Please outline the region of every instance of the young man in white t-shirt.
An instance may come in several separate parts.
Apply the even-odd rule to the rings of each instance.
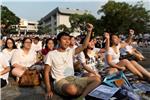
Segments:
[[[45,61],[45,67],[44,71],[46,88],[47,92],[47,97],[50,98],[53,96],[53,92],[51,88],[50,81],[51,83],[50,74],[54,80],[53,84],[54,86],[54,90],[61,95],[67,96],[71,96],[71,97],[75,96],[79,96],[84,97],[91,91],[95,88],[100,84],[100,77],[96,76],[87,77],[79,78],[74,76],[73,59],[73,57],[74,55],[79,53],[84,50],[87,46],[90,39],[91,33],[92,33],[93,25],[89,24],[87,26],[88,33],[84,42],[83,45],[74,49],[66,49],[69,47],[70,41],[70,37],[68,33],[62,32],[58,34],[57,39],[59,43],[59,45],[58,49],[53,51],[49,52]]]

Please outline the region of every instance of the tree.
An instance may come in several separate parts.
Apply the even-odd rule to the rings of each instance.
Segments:
[[[86,23],[92,23],[94,26],[96,22],[96,18],[92,15],[90,14],[86,14],[86,13],[82,15],[75,14],[71,15],[69,19],[71,25],[71,29],[70,29],[72,32],[77,30],[81,30],[79,31],[84,32],[86,29]]]
[[[10,26],[15,25],[19,24],[19,19],[20,21],[19,17],[18,17],[11,11],[5,6],[2,6],[1,4],[1,28],[2,34],[7,34],[7,33],[12,31],[12,27]]]
[[[62,24],[58,26],[57,29],[62,31],[69,32],[70,32],[70,31],[69,27],[68,29],[66,25]]]
[[[48,26],[44,27],[40,25],[38,27],[38,32],[36,33],[41,34],[48,34],[52,31],[51,30]]]
[[[98,14],[102,14],[103,12],[103,15],[100,20],[100,25],[103,26],[104,30],[106,31],[110,31],[114,33],[119,32],[126,32],[129,28],[133,28],[134,29],[138,32],[145,32],[147,31],[146,26],[149,21],[150,23],[150,18],[149,11],[145,11],[147,10],[143,7],[143,2],[139,2],[135,5],[134,6],[132,5],[127,4],[129,3],[121,2],[110,1],[101,7],[103,8],[98,10]]]

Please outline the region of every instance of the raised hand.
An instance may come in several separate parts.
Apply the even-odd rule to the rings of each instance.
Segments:
[[[110,39],[110,34],[107,32],[105,32],[104,35],[106,39]]]
[[[129,35],[133,36],[134,34],[134,30],[133,29],[129,29]]]
[[[88,32],[92,32],[93,28],[94,28],[92,24],[88,23],[87,24],[87,30]]]
[[[53,93],[54,92],[50,91],[48,92],[47,92],[45,96],[45,100],[48,100],[52,98],[53,97]]]

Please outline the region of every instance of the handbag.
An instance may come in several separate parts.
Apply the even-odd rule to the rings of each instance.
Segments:
[[[21,86],[23,87],[30,86],[36,86],[40,85],[40,76],[39,72],[35,69],[27,69],[20,78],[18,83],[20,87]]]

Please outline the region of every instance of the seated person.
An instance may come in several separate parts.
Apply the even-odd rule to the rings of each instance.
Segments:
[[[49,51],[53,51],[54,49],[54,40],[50,38],[48,38],[47,40],[46,38],[45,44],[45,48],[39,51],[37,51],[37,56],[39,63],[40,64],[44,64],[44,60]]]
[[[150,73],[147,71],[142,67],[138,65],[136,65],[138,64],[134,62],[134,64],[132,63],[128,60],[127,59],[119,60],[120,56],[120,48],[124,48],[127,44],[128,43],[120,43],[120,40],[118,36],[114,34],[112,34],[110,38],[110,42],[111,46],[109,47],[109,36],[107,36],[107,40],[106,44],[108,48],[106,53],[105,56],[105,66],[108,70],[109,74],[111,74],[118,71],[118,70],[122,70],[123,71],[127,69],[130,71],[134,74],[138,76],[142,79],[148,79],[146,78],[150,79]],[[130,34],[128,40],[132,39],[131,38]]]
[[[32,40],[29,38],[24,38],[22,42],[22,48],[15,51],[13,56],[12,57],[11,64],[13,68],[12,71],[12,75],[16,77],[17,77],[17,81],[18,83],[19,79],[28,68],[34,65],[38,62],[39,62],[37,58],[37,53],[33,50],[31,48]],[[44,69],[42,66],[36,66],[36,68],[39,72],[40,71]]]
[[[88,44],[87,48],[83,50],[83,54],[80,54],[80,58],[82,58],[81,63],[83,66],[84,72],[84,76],[91,76],[96,75],[100,77],[98,67],[97,69],[98,65],[98,62],[96,61],[100,58],[99,57],[98,53],[102,53],[103,51],[102,52],[100,48],[99,51],[94,50],[95,46],[95,44],[92,38],[91,38],[89,43]]]
[[[7,85],[8,83],[8,79],[10,68],[9,67],[9,63],[5,56],[1,51],[0,53],[0,78],[1,84],[1,88]]]
[[[31,49],[35,51],[40,51],[42,48],[42,40],[41,42],[39,37],[35,37],[34,39],[33,37],[32,46],[31,44]]]
[[[2,51],[6,56],[9,62],[10,63],[12,56],[17,48],[15,44],[15,41],[11,38],[7,38],[7,39],[5,43],[4,49]]]
[[[131,46],[131,42],[132,44],[131,40],[132,41],[131,39],[126,46],[124,47],[126,48],[122,48],[120,49],[121,55],[122,56],[121,59],[128,59],[141,73],[148,78],[150,77],[150,72],[149,72],[142,66],[136,61],[140,60],[143,60],[144,58],[142,54],[134,48]]]
[[[54,40],[50,38],[48,38],[47,40],[46,38],[45,47],[45,48],[41,50],[42,55],[45,56],[49,53],[47,52],[54,50]]]
[[[54,80],[54,82],[53,83],[55,92],[56,92],[61,95],[66,96],[74,97],[75,96],[80,96],[80,98],[84,98],[86,95],[100,84],[100,78],[96,76],[86,77],[79,78],[79,77],[74,76],[73,59],[73,57],[74,55],[79,53],[84,50],[87,46],[92,32],[93,26],[90,24],[88,24],[88,33],[84,43],[83,44],[83,45],[74,49],[66,49],[69,47],[70,41],[70,37],[68,33],[62,32],[58,34],[57,38],[59,45],[60,46],[56,49],[58,50],[51,51],[49,52],[45,61],[45,69],[44,67],[45,75],[45,83],[47,92],[46,96],[49,98],[53,96],[53,93],[52,88],[50,82],[51,82],[50,75],[51,75]]]
[[[98,57],[98,52],[101,50],[97,48],[97,52],[95,49],[94,51],[95,45],[93,38],[91,38],[89,43],[88,44],[87,48],[83,51],[85,52],[81,52],[78,54],[74,55],[73,59],[74,67],[75,71],[79,72],[83,69],[81,68],[86,69],[83,71],[85,72],[80,74],[82,75],[83,73],[83,76],[89,76],[96,75],[100,77],[100,75],[98,73],[98,69],[96,68],[97,64],[97,61],[96,61]],[[75,45],[75,38],[72,36],[71,36],[69,48],[74,48],[74,49],[78,47]],[[87,53],[86,51],[90,52],[89,55],[91,55],[87,58],[86,59],[84,53]],[[81,44],[83,44],[84,39],[82,39]],[[85,54],[87,55],[89,54]]]
[[[121,55],[121,59],[125,59],[132,60],[141,61],[145,59],[143,55],[135,48],[132,47],[132,38],[129,42],[128,40],[128,44],[124,47],[126,48],[121,48],[120,51]]]
[[[80,58],[79,57],[80,54],[84,52],[80,52],[80,53],[73,56],[73,64],[75,72],[80,72],[82,68],[82,66],[79,61]],[[76,44],[76,41],[74,36],[70,36],[70,40],[69,49],[74,49],[78,47]]]

